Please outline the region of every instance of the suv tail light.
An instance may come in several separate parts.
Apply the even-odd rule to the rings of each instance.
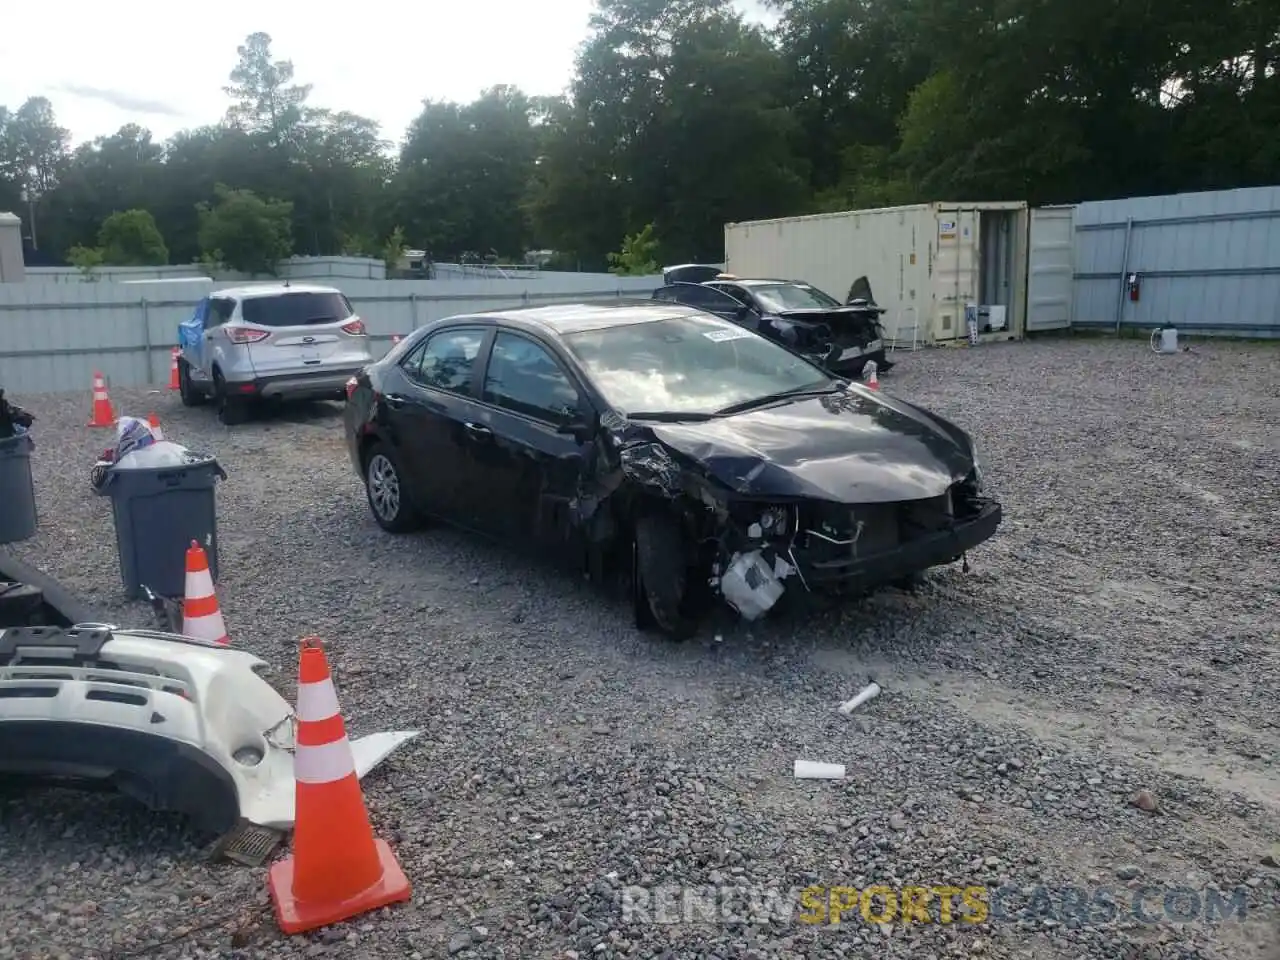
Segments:
[[[256,329],[247,327],[230,326],[224,328],[229,339],[235,344],[249,344],[262,341],[270,336],[270,331]]]
[[[341,329],[346,333],[353,336],[366,336],[366,329],[362,320],[357,317],[342,325]]]

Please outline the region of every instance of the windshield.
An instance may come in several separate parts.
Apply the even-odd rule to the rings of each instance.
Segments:
[[[776,313],[790,310],[807,309],[827,309],[841,307],[840,303],[820,290],[807,284],[789,283],[772,285],[752,285],[750,289],[766,309]]]
[[[780,393],[825,388],[834,382],[821,370],[760,335],[710,315],[681,317],[570,334],[563,339],[605,399],[622,413],[633,415],[643,413],[704,415]]]
[[[242,302],[241,311],[245,322],[256,326],[277,327],[302,326],[348,320],[354,313],[345,296],[335,292],[297,292],[274,296],[245,298]]]

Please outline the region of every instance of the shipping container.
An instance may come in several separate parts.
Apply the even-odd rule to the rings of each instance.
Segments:
[[[967,337],[966,307],[974,308],[981,340],[1021,338],[1027,329],[1030,249],[1048,250],[1037,274],[1033,330],[1069,325],[1070,311],[1072,219],[1070,207],[1031,211],[1025,202],[933,203],[727,224],[725,228],[726,271],[738,276],[805,280],[844,302],[857,278],[867,276],[875,302],[886,309],[885,331],[898,345],[954,343]],[[1066,254],[1057,241],[1065,226]]]

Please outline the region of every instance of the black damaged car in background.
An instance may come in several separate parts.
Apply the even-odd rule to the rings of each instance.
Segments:
[[[721,272],[717,266],[688,264],[663,269],[664,285],[653,292],[654,299],[697,307],[747,327],[781,343],[839,375],[859,377],[867,361],[875,361],[878,374],[886,372],[895,365],[886,356],[884,328],[881,319],[886,310],[875,304],[867,277],[859,277],[852,286],[845,304],[805,281],[743,278]]]
[[[422,327],[348,382],[344,429],[352,463],[363,480],[374,520],[387,531],[405,532],[433,517],[546,557],[555,556],[599,582],[623,586],[641,629],[656,627],[673,638],[688,638],[719,597],[749,620],[766,615],[785,592],[863,593],[959,559],[997,532],[1002,508],[985,490],[982,463],[967,432],[935,413],[833,375],[760,334],[695,308],[649,300],[603,304],[573,303],[444,318]]]

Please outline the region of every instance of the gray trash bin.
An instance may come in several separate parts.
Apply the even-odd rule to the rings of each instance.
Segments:
[[[99,492],[111,497],[121,572],[127,598],[139,599],[144,585],[157,595],[165,597],[183,597],[185,590],[185,553],[194,539],[205,549],[214,583],[218,581],[218,563],[215,486],[218,479],[226,479],[226,473],[215,457],[189,454],[189,462],[179,466],[128,468],[107,467]]]
[[[38,526],[30,459],[34,443],[29,433],[18,427],[19,432],[14,436],[0,439],[0,544],[11,543],[26,540],[35,536]]]

